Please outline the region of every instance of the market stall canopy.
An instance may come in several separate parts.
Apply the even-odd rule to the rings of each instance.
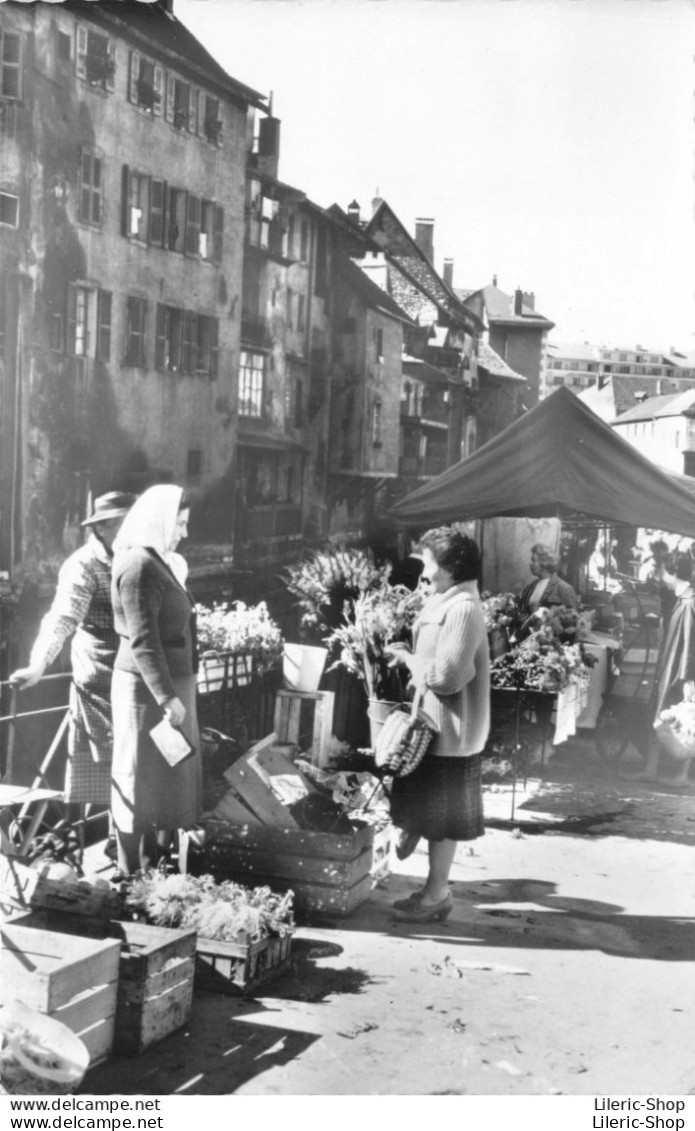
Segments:
[[[684,476],[671,476],[641,454],[567,389],[560,388],[480,449],[409,494],[389,511],[400,525],[420,528],[438,523],[497,516],[528,517],[556,516],[562,519],[651,528],[695,537],[695,496],[683,483]]]

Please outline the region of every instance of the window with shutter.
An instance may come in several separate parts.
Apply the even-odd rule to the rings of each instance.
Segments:
[[[145,242],[147,238],[150,191],[150,180],[149,176],[130,170],[128,185],[127,225],[126,234],[131,238]]]
[[[199,242],[201,223],[201,201],[199,197],[189,193],[187,197],[186,216],[186,239],[185,250],[186,254],[196,256],[200,254],[200,246]]]
[[[100,289],[97,294],[97,331],[96,354],[97,359],[103,361],[109,361],[111,344],[111,319],[112,297],[111,292]]]
[[[188,375],[192,372],[192,335],[193,331],[192,322],[193,315],[189,312],[184,310],[182,320],[182,335],[181,358],[181,373]]]
[[[168,313],[168,308],[161,304],[157,304],[156,313],[155,338],[155,355],[154,366],[157,371],[163,371],[165,367],[165,359]]]
[[[102,160],[89,150],[83,149],[81,157],[81,176],[79,206],[79,218],[81,222],[96,226],[100,226],[102,218]]]
[[[214,255],[215,206],[212,201],[203,200],[201,203],[201,216],[199,246],[199,253],[202,259],[213,260]]]
[[[185,247],[186,229],[186,194],[184,190],[169,187],[167,195],[167,209],[166,213],[167,231],[166,246],[171,250],[183,252]]]
[[[166,77],[166,88],[165,119],[166,121],[173,124],[175,108],[175,79],[173,75],[167,72]]]
[[[126,348],[125,365],[143,369],[146,367],[145,346],[145,336],[147,300],[139,297],[128,296],[127,301],[126,336]]]
[[[4,31],[0,34],[1,38],[0,49],[0,94],[3,98],[15,100],[22,100],[22,39],[18,33]]]
[[[129,78],[129,99],[132,104],[139,105],[138,92],[138,86],[140,70],[140,56],[138,52],[130,51]]]
[[[77,24],[76,32],[76,72],[78,77],[86,81],[92,88],[112,92],[115,88],[116,51],[115,45],[107,36]]]
[[[215,317],[210,317],[210,364],[209,371],[211,379],[217,378],[219,374],[219,320]]]
[[[154,101],[154,115],[159,117],[162,113],[164,101],[164,72],[161,66],[155,65],[153,73]]]
[[[161,246],[164,240],[165,220],[165,204],[166,186],[164,181],[152,178],[150,192],[149,242],[154,245]]]
[[[224,215],[224,209],[220,206],[215,206],[214,213],[214,237],[213,260],[217,263],[221,263],[223,258]]]
[[[87,355],[89,344],[89,334],[88,323],[90,290],[78,284],[70,284],[68,288],[68,341],[67,346],[69,354],[74,357],[83,357]]]

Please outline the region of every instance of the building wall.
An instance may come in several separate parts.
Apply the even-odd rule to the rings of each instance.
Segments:
[[[232,419],[238,366],[244,186],[246,107],[221,98],[222,145],[177,129],[162,114],[147,113],[129,101],[132,44],[120,34],[113,34],[113,90],[96,89],[76,74],[79,28],[93,29],[88,20],[77,20],[60,5],[36,5],[33,9],[36,29],[31,154],[33,191],[30,222],[25,232],[34,269],[33,351],[27,409],[24,556],[29,573],[56,562],[76,540],[88,495],[117,486],[140,487],[162,477],[205,490],[223,474],[233,454]],[[130,224],[130,210],[124,203],[126,169],[208,200],[224,210],[222,261],[214,263],[122,234]],[[155,370],[157,304],[218,320],[218,374],[186,376],[178,370]],[[146,300],[143,359],[135,366],[125,353],[129,296]],[[100,222],[84,221],[85,155],[100,162]],[[87,322],[82,356],[76,359],[70,304],[71,287],[79,286],[86,296]],[[110,345],[107,359],[96,359],[98,290],[111,294]],[[221,542],[231,539],[231,512],[218,532]],[[183,80],[173,65],[162,63],[164,73]],[[200,90],[214,95],[201,76]],[[158,62],[157,45],[153,42],[151,59]],[[0,21],[8,17],[4,4]]]
[[[621,424],[619,420],[612,425],[618,434],[628,441],[645,456],[661,467],[681,474],[685,473],[684,454],[690,450],[692,442],[689,437],[688,420],[682,416],[674,416],[645,421],[637,421]]]
[[[526,378],[529,386],[528,396],[524,399],[530,408],[538,401],[545,361],[545,332],[528,328],[518,329],[511,325],[493,325],[489,329],[489,344],[506,362],[513,370]]]

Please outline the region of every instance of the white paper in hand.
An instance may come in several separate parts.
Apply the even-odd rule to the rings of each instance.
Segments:
[[[150,730],[150,736],[161,753],[170,766],[174,767],[194,753],[194,748],[179,729],[173,726],[165,717],[160,723]]]

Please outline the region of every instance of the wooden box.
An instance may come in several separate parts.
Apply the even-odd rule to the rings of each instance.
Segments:
[[[198,937],[196,946],[197,954],[196,983],[204,989],[212,991],[242,994],[254,992],[257,988],[283,973],[291,964],[291,952],[292,934],[270,938],[254,943],[246,944]]]
[[[113,1051],[120,1055],[135,1056],[187,1023],[191,1013],[195,967],[196,932],[166,929],[137,922],[109,922],[40,913],[35,913],[14,921],[33,928],[63,932],[92,939],[117,938],[121,944],[113,1035]]]
[[[353,834],[331,834],[253,825],[234,825],[211,821],[206,824],[207,837],[205,845],[189,853],[188,868],[195,875],[210,873],[218,880],[232,879],[247,886],[269,885],[275,891],[293,890],[296,911],[345,917],[368,899],[373,886],[388,874],[392,828],[388,826],[376,833],[373,826],[365,826]]]
[[[90,1066],[110,1055],[114,1038],[119,962],[121,943],[114,939],[85,938],[37,926],[24,926],[29,917],[23,917],[23,922],[11,921],[0,926],[0,1003],[19,1001],[66,1024],[86,1045],[90,1054]]]
[[[0,906],[12,909],[25,910],[40,908],[77,915],[109,919],[118,916],[121,908],[121,896],[110,888],[107,882],[94,884],[87,880],[81,880],[76,877],[72,880],[57,880],[43,874],[40,869],[26,865],[16,858],[0,855]]]

